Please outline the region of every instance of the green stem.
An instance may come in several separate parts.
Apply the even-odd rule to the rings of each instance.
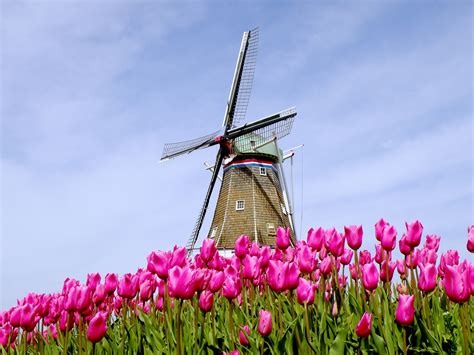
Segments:
[[[179,300],[178,302],[176,318],[176,329],[177,349],[177,354],[179,355],[183,354],[182,348],[181,329],[181,314],[182,304],[182,300]]]
[[[234,333],[234,326],[233,313],[233,309],[234,305],[233,300],[229,300],[229,319],[230,333],[230,337],[231,349],[233,349],[235,348]]]
[[[304,315],[306,334],[306,340],[313,353],[317,353],[317,352],[313,347],[311,343],[310,329],[309,322],[308,311],[307,307],[307,303],[304,303]]]

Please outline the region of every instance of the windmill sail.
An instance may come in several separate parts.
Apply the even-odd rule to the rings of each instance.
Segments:
[[[164,146],[163,152],[160,160],[164,160],[171,159],[183,154],[189,153],[195,150],[205,148],[215,144],[215,138],[219,135],[220,131],[216,131],[207,135],[197,138],[190,140],[180,142],[172,143],[166,143]]]
[[[244,33],[235,70],[225,114],[223,126],[228,130],[244,119],[246,114],[252,88],[257,56],[258,48],[259,30],[257,28]]]
[[[216,158],[213,172],[203,205],[200,211],[199,215],[192,232],[188,240],[186,248],[190,254],[194,248],[196,242],[205,217],[214,186],[218,176],[223,159],[222,154],[220,148]]]

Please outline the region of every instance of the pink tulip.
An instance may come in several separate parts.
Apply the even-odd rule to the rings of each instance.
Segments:
[[[268,246],[262,246],[261,251],[260,249],[259,263],[262,269],[267,267],[271,256],[271,248]]]
[[[409,255],[412,249],[407,243],[406,240],[407,239],[406,234],[403,234],[401,239],[399,241],[399,246],[400,252],[406,256],[407,255]]]
[[[411,254],[412,255],[409,255],[405,256],[405,263],[407,267],[411,269],[415,269],[418,265],[418,262],[419,250],[413,250]]]
[[[199,301],[199,308],[204,312],[209,312],[212,308],[214,298],[214,294],[210,291],[206,290],[200,294]]]
[[[381,243],[382,248],[387,251],[391,251],[395,248],[397,232],[394,226],[390,225],[385,227],[382,232]]]
[[[444,281],[444,287],[446,294],[451,301],[458,303],[463,303],[469,300],[470,294],[470,272],[469,268],[464,267],[464,271],[461,265],[455,266],[446,265]]]
[[[250,335],[250,329],[248,325],[243,325],[239,331],[239,338],[240,344],[244,346],[248,346],[250,344],[248,339],[246,335]]]
[[[21,328],[25,330],[26,332],[30,332],[33,331],[36,326],[37,322],[39,321],[39,317],[37,315],[33,306],[28,303],[20,307],[20,324]]]
[[[309,281],[303,278],[299,278],[299,281],[298,286],[296,290],[297,298],[298,303],[302,304],[306,303],[310,305],[313,304],[316,286]]]
[[[348,227],[344,226],[344,235],[350,248],[354,250],[358,250],[362,244],[363,230],[361,225],[359,226],[352,225]]]
[[[363,265],[371,262],[372,261],[372,257],[369,251],[365,250],[364,250],[359,253],[359,264]]]
[[[371,291],[377,288],[378,284],[379,277],[379,273],[376,266],[373,262],[372,262],[362,266],[362,280],[364,288]]]
[[[254,242],[251,245],[249,253],[252,257],[253,256],[259,257],[260,255],[260,247],[258,243]]]
[[[435,289],[436,285],[436,279],[437,273],[436,268],[434,264],[427,264],[423,265],[419,265],[420,270],[420,274],[418,280],[418,287],[421,291],[428,292],[429,292]]]
[[[90,288],[87,286],[79,286],[78,289],[77,297],[76,302],[76,308],[79,312],[83,312],[87,310],[91,304],[92,299],[91,292]]]
[[[298,264],[301,272],[303,273],[307,273],[307,274],[311,273],[315,270],[316,266],[316,261],[314,253],[309,246],[305,245],[302,245],[298,253]]]
[[[104,301],[107,295],[105,289],[105,285],[101,284],[98,284],[92,296],[92,300],[96,306],[97,305],[98,305]]]
[[[358,270],[356,266],[357,265],[351,264],[350,263],[349,268],[352,280],[357,280],[359,279],[359,275]]]
[[[474,225],[473,225],[469,227],[468,228],[468,234],[467,249],[469,252],[474,253]]]
[[[326,259],[326,257],[328,253],[327,248],[323,245],[320,251],[319,252],[319,259],[322,261],[325,257]]]
[[[237,257],[241,259],[247,254],[249,249],[250,243],[249,237],[246,235],[241,235],[236,241],[234,250]]]
[[[122,297],[123,298],[131,299],[135,297],[135,296],[138,291],[138,279],[135,280],[132,274],[128,273],[124,275],[123,275],[118,284],[117,291],[118,295]]]
[[[320,251],[324,241],[325,235],[325,230],[320,227],[318,227],[315,231],[312,227],[308,232],[307,239],[308,246],[309,245],[313,250]]]
[[[382,217],[375,225],[375,235],[377,240],[380,242],[383,234],[383,229],[390,224],[383,219]]]
[[[205,262],[209,262],[213,257],[217,250],[214,239],[205,238],[200,249],[200,256]]]
[[[260,271],[260,266],[258,262],[258,257],[254,256],[247,255],[243,258],[242,263],[242,274],[244,278],[249,279],[254,279],[259,277]]]
[[[271,333],[272,329],[272,315],[270,311],[263,310],[259,310],[259,318],[258,329],[259,333],[263,336],[267,336]]]
[[[394,271],[397,265],[395,262],[389,262],[388,267],[388,279],[387,276],[387,261],[385,260],[381,263],[380,270],[380,280],[384,282],[391,282],[391,281],[393,277]]]
[[[215,292],[219,291],[221,288],[223,284],[225,279],[225,275],[223,271],[220,271],[212,270],[212,273],[209,282],[208,286],[210,291]]]
[[[283,251],[285,261],[289,262],[294,261],[296,253],[296,250],[294,248],[290,247],[289,247]]]
[[[438,267],[438,272],[441,277],[444,277],[446,265],[451,265],[449,266],[458,265],[459,263],[459,255],[457,250],[448,250],[446,253],[442,254],[440,259],[440,263]]]
[[[201,280],[204,275],[197,270],[193,270],[187,266],[181,267],[175,266],[169,270],[169,278],[168,283],[170,296],[175,298],[186,299],[191,299],[194,295]]]
[[[93,292],[100,283],[101,279],[101,277],[99,273],[92,273],[87,275],[87,279],[86,284],[90,289]]]
[[[321,272],[326,278],[332,271],[332,262],[330,257],[328,256],[326,256],[322,261],[319,268]]]
[[[146,279],[140,284],[139,291],[139,297],[141,302],[145,302],[149,300],[152,296],[156,288],[156,282],[152,279]]]
[[[353,250],[349,249],[345,249],[343,254],[342,255],[340,259],[340,261],[342,265],[346,265],[350,264],[351,261],[353,256]]]
[[[240,294],[242,286],[240,279],[236,277],[227,277],[224,282],[223,284],[222,291],[222,295],[228,299],[228,300],[232,300],[236,298]]]
[[[398,304],[397,306],[395,318],[398,323],[403,326],[407,326],[413,323],[414,319],[415,312],[414,305],[414,295],[399,294]]]
[[[440,243],[440,237],[436,235],[426,235],[426,239],[424,247],[426,249],[434,250],[436,252],[438,251]]]
[[[334,257],[339,257],[343,254],[344,250],[344,242],[345,244],[344,236],[337,232],[335,229],[331,229],[332,232],[330,236],[329,243],[329,249],[332,255],[336,256]]]
[[[92,343],[96,343],[103,339],[107,331],[107,314],[104,312],[98,312],[91,320],[88,327],[87,332],[87,337]]]
[[[403,280],[404,277],[405,279],[407,275],[407,269],[404,260],[397,260],[397,270]]]
[[[384,250],[382,246],[379,244],[377,244],[376,247],[376,253],[374,257],[374,260],[379,264],[383,263],[381,262],[387,259],[387,253],[389,253],[389,260],[391,256],[391,253]]]
[[[172,256],[171,252],[158,252],[152,251],[147,257],[147,270],[155,274],[162,279],[166,280],[168,277],[168,273],[171,266],[171,262]]]
[[[407,233],[406,234],[406,243],[412,248],[413,248],[417,247],[420,243],[423,230],[423,225],[417,220],[409,224],[409,223],[406,222]]]
[[[290,245],[290,228],[285,228],[279,227],[277,228],[276,239],[276,247],[282,250],[286,250]]]
[[[372,314],[366,311],[361,318],[356,326],[355,331],[358,337],[365,338],[369,336],[371,331],[372,321]]]
[[[105,284],[104,282],[106,292],[109,296],[113,294],[115,291],[118,283],[118,279],[117,275],[113,273],[110,273],[106,275],[105,280]]]

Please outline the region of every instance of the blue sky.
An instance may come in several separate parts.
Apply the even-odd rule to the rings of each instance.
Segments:
[[[282,149],[305,143],[294,162],[294,183],[297,230],[319,225],[341,229],[347,224],[364,224],[366,248],[373,248],[373,224],[382,216],[397,227],[401,235],[405,222],[420,218],[427,233],[442,235],[441,249],[458,248],[464,258],[468,224],[473,224],[472,9],[471,2],[275,2],[234,2],[228,5],[217,2],[31,2],[3,1],[1,11],[1,285],[0,310],[11,306],[28,292],[52,292],[60,289],[66,276],[84,280],[88,272],[132,272],[144,264],[149,251],[186,244],[211,176],[203,168],[203,161],[214,161],[216,147],[158,165],[163,143],[188,139],[217,130],[221,123],[243,31],[260,26],[260,44],[254,86],[247,117],[250,121],[295,105],[298,111],[292,134],[280,142]]]

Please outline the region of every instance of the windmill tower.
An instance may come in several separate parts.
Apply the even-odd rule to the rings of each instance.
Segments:
[[[208,168],[212,171],[211,180],[199,215],[187,245],[188,252],[192,251],[198,238],[215,184],[222,166],[223,170],[222,182],[211,227],[207,236],[216,240],[217,247],[221,249],[233,249],[236,239],[243,234],[249,235],[250,239],[262,244],[274,246],[276,230],[278,226],[289,227],[291,232],[291,240],[294,245],[296,239],[291,206],[288,197],[282,163],[284,159],[283,153],[278,146],[278,140],[290,133],[296,113],[295,109],[291,108],[249,123],[238,125],[245,117],[253,82],[258,45],[258,28],[243,33],[242,40],[221,130],[196,139],[182,142],[165,144],[161,161],[174,158],[180,155],[215,145],[220,145],[214,165]]]

